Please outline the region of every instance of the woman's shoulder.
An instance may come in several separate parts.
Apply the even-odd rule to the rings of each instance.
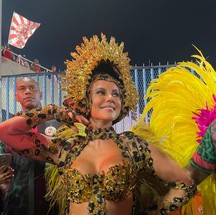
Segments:
[[[117,135],[119,135],[119,136],[128,140],[134,141],[132,140],[136,141],[140,141],[138,142],[143,141],[145,141],[145,139],[131,131],[127,131],[123,132]]]
[[[119,136],[124,144],[123,144],[129,151],[138,152],[140,154],[146,153],[146,151],[150,151],[148,149],[148,145],[149,145],[148,141],[131,131],[127,131],[120,134],[119,135]]]

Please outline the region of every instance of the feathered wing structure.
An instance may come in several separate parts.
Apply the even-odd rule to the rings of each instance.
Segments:
[[[153,132],[161,141],[161,147],[165,149],[182,167],[185,167],[188,163],[198,145],[201,138],[209,124],[215,119],[216,113],[216,104],[215,100],[216,90],[216,73],[210,63],[208,63],[202,54],[198,49],[199,55],[192,55],[196,62],[180,62],[177,66],[169,68],[166,72],[162,73],[158,79],[153,80],[147,91],[145,99],[149,99],[141,117],[144,118],[148,112],[151,113],[150,120],[150,126]],[[203,182],[199,186],[203,199],[204,205],[204,215],[216,214],[216,190],[215,175],[212,175]],[[186,209],[184,214],[189,214]]]

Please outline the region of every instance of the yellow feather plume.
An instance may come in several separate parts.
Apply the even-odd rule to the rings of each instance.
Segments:
[[[150,116],[150,126],[156,137],[162,140],[162,147],[178,162],[180,166],[185,167],[188,163],[198,145],[197,141],[197,133],[199,130],[196,122],[191,118],[195,116],[194,112],[199,114],[199,110],[206,107],[207,104],[210,109],[215,105],[213,95],[216,95],[216,73],[210,63],[206,61],[200,50],[197,49],[200,55],[192,55],[196,62],[180,62],[177,66],[169,68],[166,72],[162,73],[160,77],[152,81],[152,82],[148,88],[145,98],[149,100],[143,112],[142,116],[143,120],[149,112]],[[202,195],[204,203],[204,215],[216,214],[216,185],[215,176],[213,175],[209,177],[198,187]],[[191,213],[187,210],[183,210],[186,215]]]

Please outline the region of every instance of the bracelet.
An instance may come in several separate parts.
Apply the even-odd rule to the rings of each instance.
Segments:
[[[160,210],[160,215],[165,215],[173,211],[177,211],[179,209],[184,205],[188,203],[191,198],[196,194],[197,190],[197,188],[195,184],[193,182],[191,185],[187,186],[182,182],[176,182],[174,183],[168,183],[168,185],[170,188],[174,188],[180,190],[185,190],[186,194],[182,197],[174,197],[172,201],[168,202],[169,201],[164,201]]]

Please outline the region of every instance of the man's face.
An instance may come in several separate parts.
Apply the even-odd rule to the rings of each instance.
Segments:
[[[42,98],[42,93],[39,88],[37,83],[33,80],[35,79],[28,78],[19,79],[16,85],[16,101],[20,103],[22,107],[23,110],[29,109],[36,108],[40,106],[40,102]]]

